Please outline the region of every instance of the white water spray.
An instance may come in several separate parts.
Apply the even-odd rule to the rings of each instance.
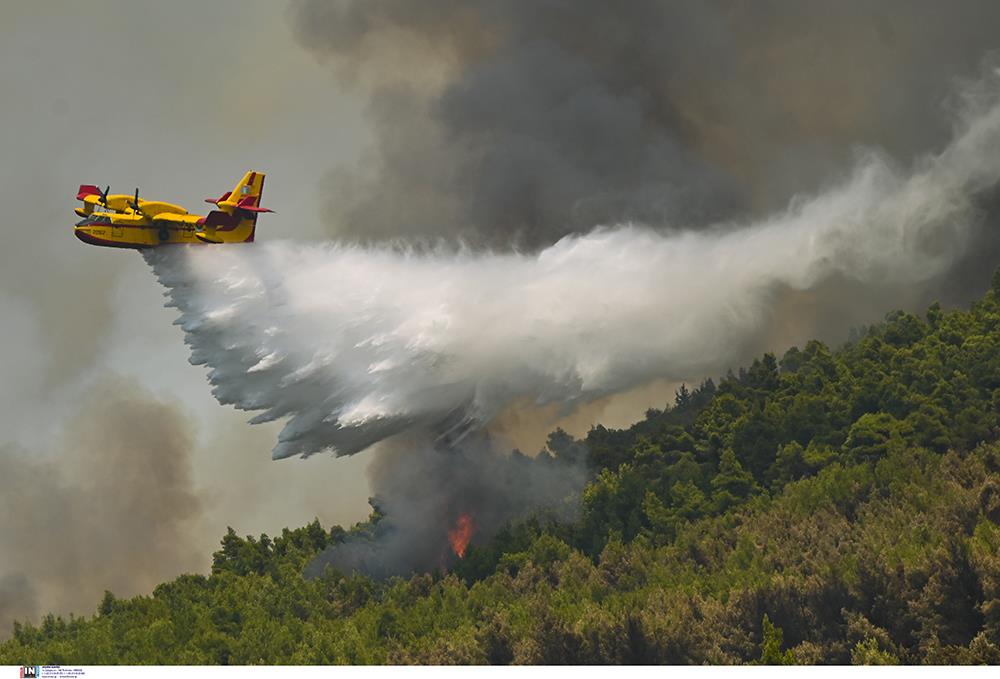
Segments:
[[[526,396],[567,405],[617,392],[657,378],[676,379],[709,370],[734,358],[742,342],[765,322],[771,292],[779,285],[806,290],[834,274],[873,285],[917,284],[943,272],[963,253],[977,220],[973,197],[1000,178],[1000,106],[992,104],[967,117],[949,147],[904,172],[876,153],[865,155],[845,182],[814,198],[795,201],[785,212],[758,223],[665,233],[635,226],[604,228],[562,240],[537,254],[481,253],[440,249],[431,252],[338,244],[259,243],[255,245],[154,250],[146,256],[179,312],[194,364],[207,364],[214,395],[220,402],[258,413],[251,422],[288,418],[273,454],[275,458],[329,451],[349,455],[399,431],[421,427],[449,437],[486,424],[509,403]]]

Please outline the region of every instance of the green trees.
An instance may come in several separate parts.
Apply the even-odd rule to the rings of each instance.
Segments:
[[[715,511],[722,512],[746,499],[754,488],[753,476],[742,467],[731,448],[726,448],[720,460],[718,473],[711,479],[711,486],[713,490],[711,497],[711,503]]]
[[[889,413],[878,413],[867,413],[858,418],[850,427],[844,446],[845,452],[855,461],[874,461],[886,456],[893,450],[898,449],[905,445],[900,422]]]
[[[694,481],[675,482],[668,499],[658,501],[674,537],[664,541],[657,522],[629,541],[613,531],[595,556],[559,523],[531,522],[503,531],[478,570],[465,577],[423,574],[381,582],[332,572],[314,581],[300,577],[304,552],[271,548],[264,564],[228,556],[210,576],[188,575],[158,587],[151,595],[120,600],[108,593],[94,618],[64,620],[49,616],[38,626],[20,626],[0,648],[0,662],[116,663],[653,662],[771,663],[996,662],[998,657],[1000,527],[988,515],[997,513],[995,465],[1000,449],[993,443],[968,453],[930,454],[902,450],[879,461],[829,465],[813,476],[789,483],[769,498],[763,492],[715,516]],[[675,499],[682,498],[704,516],[684,517]],[[223,542],[257,548],[266,541],[227,537]],[[738,463],[731,452],[723,454],[722,467],[732,472]]]
[[[790,649],[782,651],[783,639],[783,629],[774,626],[765,612],[762,621],[762,636],[760,664],[769,665],[795,665],[795,655]]]

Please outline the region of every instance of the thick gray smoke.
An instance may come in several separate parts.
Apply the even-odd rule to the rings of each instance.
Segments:
[[[979,86],[950,143],[939,154],[922,158],[905,171],[878,153],[865,154],[844,182],[814,197],[798,199],[777,215],[744,224],[723,224],[697,231],[659,232],[637,226],[618,226],[567,237],[534,254],[333,244],[317,245],[272,242],[243,247],[156,250],[146,255],[177,309],[195,363],[208,365],[214,395],[222,403],[257,412],[252,422],[287,419],[272,455],[277,458],[327,451],[346,456],[404,431],[434,438],[435,445],[452,444],[490,424],[505,407],[524,398],[571,407],[651,381],[709,374],[739,358],[748,341],[767,331],[779,290],[809,291],[833,279],[856,282],[873,294],[888,286],[921,286],[962,258],[980,222],[975,198],[1000,180],[1000,115],[996,76]],[[415,463],[395,479],[418,479],[402,501],[411,520],[447,515],[405,498],[426,497],[431,504],[454,498],[457,488],[477,488],[475,476],[497,476],[483,455],[469,455],[481,470],[453,485],[427,442],[409,445]]]
[[[60,439],[57,454],[29,453],[0,445],[0,593],[0,638],[6,636],[13,620],[36,622],[41,612],[89,613],[96,608],[105,589],[127,596],[149,592],[160,581],[187,570],[200,570],[205,560],[199,541],[202,501],[194,487],[190,470],[191,423],[174,407],[160,401],[131,381],[110,378],[92,389]]]
[[[956,77],[973,77],[985,52],[999,46],[1000,4],[987,0],[965,0],[945,6],[935,0],[844,1],[794,0],[677,2],[650,0],[611,3],[600,0],[423,0],[300,0],[292,16],[300,43],[333,65],[342,82],[367,95],[376,140],[362,169],[344,168],[331,175],[328,214],[337,234],[372,240],[403,235],[460,235],[475,244],[545,246],[567,233],[589,231],[594,224],[629,221],[702,227],[723,218],[774,212],[799,192],[814,193],[851,167],[855,145],[877,146],[904,163],[946,142],[950,126],[949,104]]]

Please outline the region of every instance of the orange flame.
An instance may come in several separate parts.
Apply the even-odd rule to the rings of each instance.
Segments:
[[[475,530],[475,525],[470,515],[465,512],[459,515],[454,528],[448,531],[448,539],[454,553],[459,557],[463,557],[467,547]]]

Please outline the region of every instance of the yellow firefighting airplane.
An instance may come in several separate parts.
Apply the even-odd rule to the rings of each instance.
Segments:
[[[75,225],[74,234],[85,243],[101,246],[140,249],[169,244],[228,243],[254,242],[257,214],[274,211],[260,207],[265,174],[251,171],[229,192],[216,199],[209,198],[205,201],[218,207],[206,216],[189,214],[183,207],[164,202],[140,199],[138,189],[134,195],[108,195],[109,187],[102,191],[94,185],[81,185],[76,198],[84,203],[74,211],[84,218]]]

